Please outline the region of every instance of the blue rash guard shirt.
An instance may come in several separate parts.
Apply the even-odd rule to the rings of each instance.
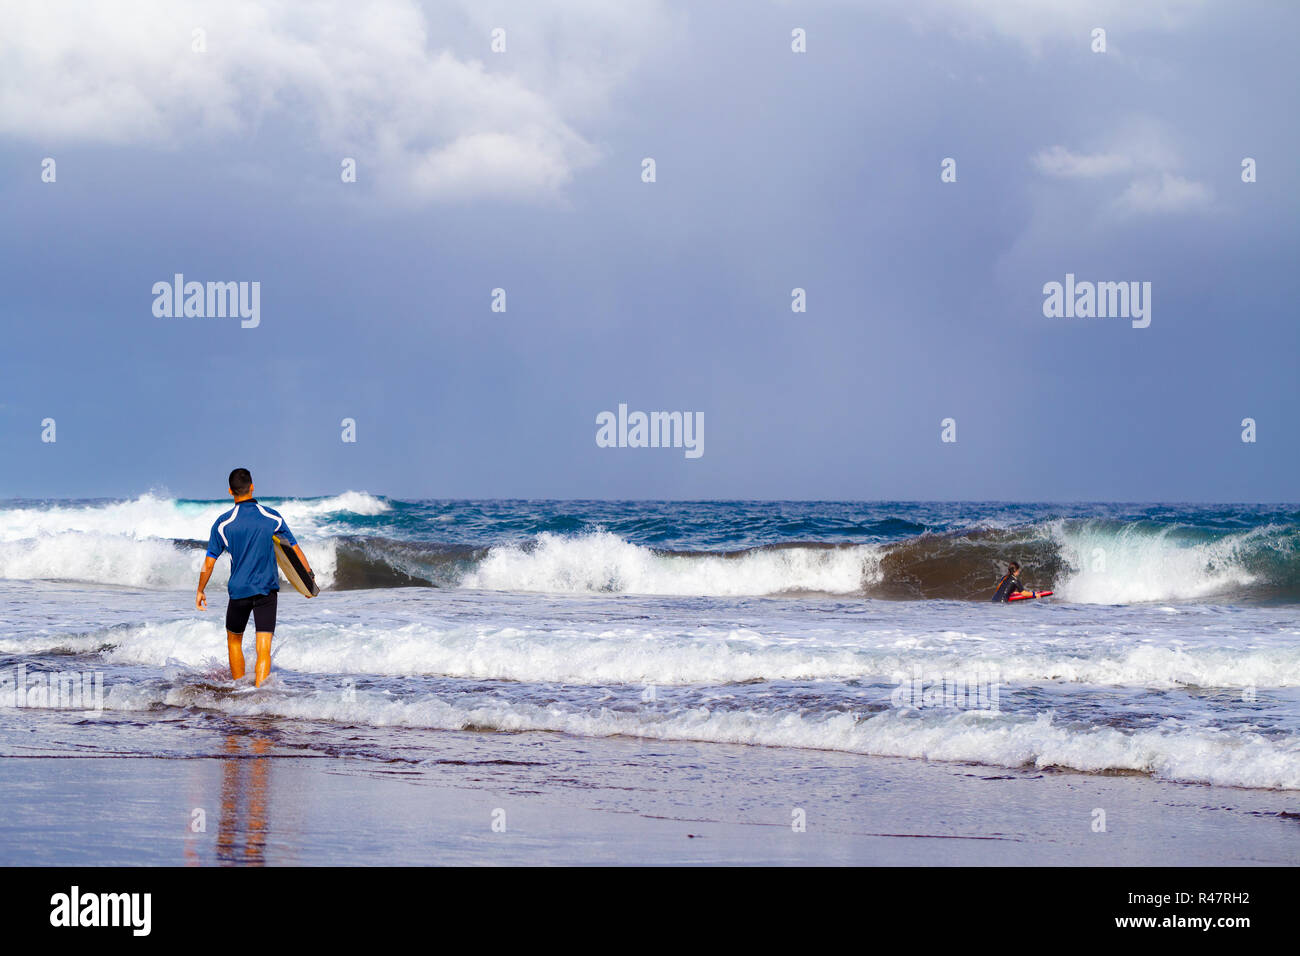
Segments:
[[[292,547],[297,543],[286,522],[278,512],[250,498],[238,503],[214,521],[206,554],[215,559],[228,550],[231,556],[231,568],[228,590],[230,598],[237,599],[279,591],[279,580],[272,536],[277,535]]]

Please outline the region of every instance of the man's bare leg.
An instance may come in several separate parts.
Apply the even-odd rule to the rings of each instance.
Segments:
[[[273,636],[273,632],[264,632],[258,631],[256,635],[256,649],[257,657],[255,667],[255,686],[261,686],[269,676],[271,668],[271,648]]]
[[[228,641],[228,651],[232,680],[238,681],[245,673],[245,663],[242,648],[243,635],[227,631]]]

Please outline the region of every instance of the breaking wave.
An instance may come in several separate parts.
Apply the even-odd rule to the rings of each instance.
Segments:
[[[898,541],[786,540],[739,547],[689,550],[630,540],[629,534],[584,526],[580,519],[548,519],[532,534],[515,514],[499,541],[487,530],[475,541],[434,541],[445,515],[401,524],[391,502],[360,491],[319,499],[270,499],[305,545],[322,586],[343,590],[409,587],[468,588],[517,592],[732,596],[832,595],[897,600],[944,599],[970,601],[987,599],[1009,559],[1020,561],[1026,586],[1054,590],[1058,601],[1111,604],[1194,601],[1300,601],[1300,532],[1295,524],[1274,522],[1242,527],[1209,528],[1175,521],[1058,518],[1013,526],[980,525],[941,533],[914,533],[918,524],[894,521]],[[128,501],[46,505],[36,503],[0,508],[0,579],[57,579],[146,588],[192,588],[211,522],[227,505],[144,496]],[[816,533],[816,522],[804,521],[797,528]],[[214,581],[220,586],[226,572],[222,561]]]

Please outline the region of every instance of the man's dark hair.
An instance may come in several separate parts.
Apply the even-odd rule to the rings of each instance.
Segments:
[[[1012,560],[1009,564],[1009,571],[1013,573],[1017,573],[1022,569],[1018,562]]]
[[[229,474],[229,489],[237,496],[247,495],[252,486],[252,477],[250,471],[245,468],[236,468]]]

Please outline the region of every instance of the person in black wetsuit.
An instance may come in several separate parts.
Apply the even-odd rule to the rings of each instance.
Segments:
[[[1008,572],[1000,581],[990,601],[995,602],[1007,602],[1011,595],[1024,590],[1020,580],[1020,566],[1016,561],[1011,561],[1008,566]]]

